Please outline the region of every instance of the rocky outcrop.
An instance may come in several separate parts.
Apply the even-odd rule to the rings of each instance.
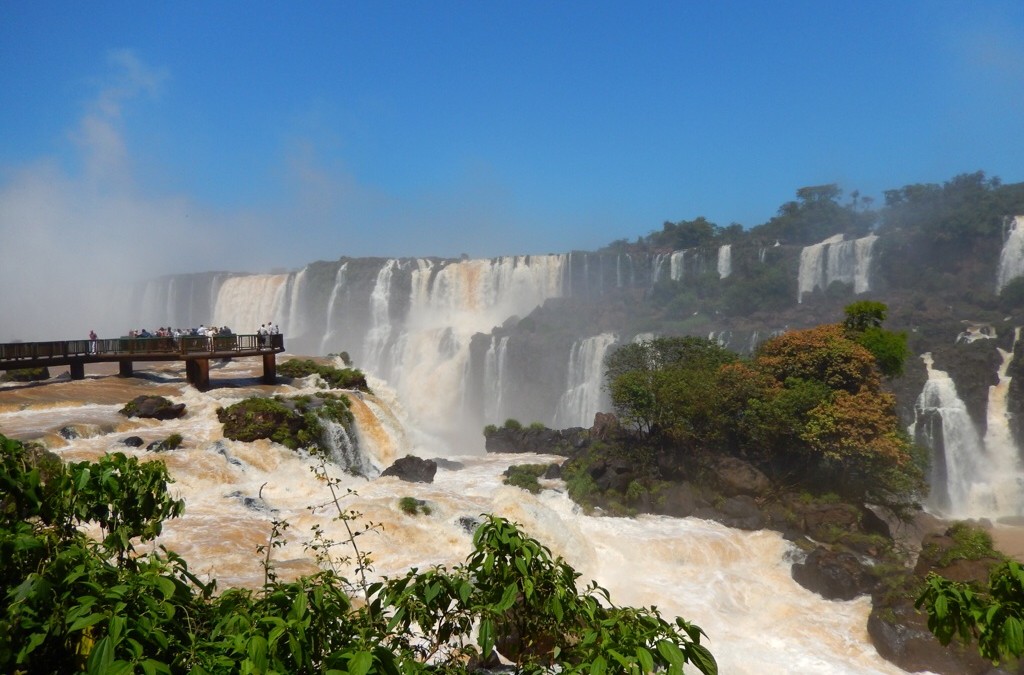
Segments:
[[[432,483],[437,470],[437,464],[432,460],[419,458],[412,455],[408,455],[397,460],[382,472],[380,476],[393,476],[407,482]]]
[[[856,556],[847,551],[835,551],[823,546],[817,546],[807,557],[805,561],[793,564],[791,572],[792,578],[802,586],[830,600],[849,600],[868,593],[872,590],[877,582],[877,578],[868,567],[861,563]]]
[[[185,404],[181,403],[177,404],[161,396],[138,396],[123,407],[119,412],[128,417],[154,418],[155,419],[166,420],[179,418],[185,414]]]
[[[731,497],[742,495],[754,497],[760,497],[768,494],[772,489],[772,483],[765,474],[748,462],[734,457],[722,457],[716,459],[713,464],[715,481],[722,494]]]
[[[489,429],[485,434],[485,448],[487,452],[500,453],[525,453],[548,454],[567,456],[590,445],[590,433],[587,429],[575,428],[556,430],[543,427],[515,427],[504,426],[496,429]]]

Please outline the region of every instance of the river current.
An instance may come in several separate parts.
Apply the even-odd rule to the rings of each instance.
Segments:
[[[358,539],[362,549],[370,552],[374,575],[395,576],[410,568],[458,564],[470,553],[472,524],[485,512],[507,516],[581,572],[581,584],[593,579],[608,589],[617,605],[656,605],[665,617],[683,616],[701,626],[722,673],[902,673],[879,656],[870,643],[865,626],[871,603],[865,596],[849,602],[828,601],[800,587],[789,577],[795,550],[775,532],[743,532],[701,519],[644,516],[630,519],[585,515],[569,500],[560,481],[548,481],[539,496],[502,484],[502,472],[511,464],[561,461],[555,457],[485,454],[482,446],[450,448],[403,425],[404,414],[383,383],[370,382],[380,396],[352,396],[360,449],[378,470],[407,454],[442,459],[433,484],[408,483],[392,477],[356,478],[331,465],[327,470],[355,492],[342,498],[342,507],[362,514],[359,524],[376,526]],[[274,550],[275,565],[283,577],[312,572],[313,557],[304,545],[316,523],[333,539],[343,539],[341,524],[333,521],[328,488],[313,475],[317,460],[266,441],[242,443],[224,439],[215,411],[255,393],[292,395],[315,390],[314,381],[265,386],[247,363],[236,362],[211,368],[212,390],[202,394],[185,383],[184,368],[138,364],[135,379],[90,370],[82,382],[60,378],[40,385],[7,384],[0,387],[0,433],[20,440],[39,440],[67,460],[94,459],[113,451],[166,462],[174,479],[171,491],[186,501],[185,516],[167,523],[159,543],[184,555],[193,571],[218,580],[219,587],[260,585],[264,577],[256,547],[267,542],[273,520],[288,521],[287,545]],[[187,405],[184,418],[165,422],[125,418],[116,411],[140,393],[162,395]],[[141,436],[147,444],[176,432],[184,436],[183,448],[157,454],[122,444],[128,436]],[[407,516],[397,505],[402,496],[424,501],[430,508],[430,515]]]

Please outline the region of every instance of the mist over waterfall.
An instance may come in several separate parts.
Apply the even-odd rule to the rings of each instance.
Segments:
[[[1024,275],[1024,215],[1018,215],[1011,221],[1000,256],[997,274],[997,292],[1001,292],[1004,287],[1013,280]]]
[[[998,371],[999,381],[989,389],[986,433],[982,436],[977,430],[948,373],[935,369],[931,354],[922,355],[927,371],[928,378],[915,406],[915,420],[909,431],[915,440],[933,449],[930,480],[931,490],[929,506],[938,513],[951,518],[993,518],[1024,515],[1024,478],[1018,450],[1015,446],[1008,425],[1006,398],[1010,382],[1007,371],[1012,358],[1012,351],[999,350],[1003,360]]]
[[[559,402],[552,424],[555,428],[588,427],[592,424],[596,413],[607,407],[607,402],[603,400],[604,359],[608,351],[617,341],[618,337],[610,332],[579,341],[574,344],[570,355],[567,387]]]
[[[873,246],[879,237],[872,235],[853,240],[844,240],[844,235],[839,234],[813,245],[804,247],[801,253],[798,277],[798,302],[802,302],[804,296],[817,290],[823,291],[836,281],[852,285],[855,293],[860,294],[870,290],[870,273]]]

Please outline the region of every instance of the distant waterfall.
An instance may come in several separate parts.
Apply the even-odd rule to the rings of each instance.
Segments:
[[[604,333],[575,343],[570,353],[567,383],[567,389],[560,400],[554,418],[553,425],[557,428],[562,428],[592,425],[595,413],[602,411],[602,386],[604,374],[604,359],[609,348],[617,342],[617,336],[611,333]]]
[[[682,250],[673,252],[670,257],[670,278],[675,281],[683,278],[685,271],[685,260],[686,250]]]
[[[345,285],[348,266],[347,262],[340,264],[336,273],[333,287],[329,297],[326,312],[326,327],[320,347],[320,353],[327,353],[337,333],[338,328],[335,325],[336,306],[340,295]]]
[[[231,277],[223,281],[219,289],[211,323],[220,326],[228,326],[236,333],[255,333],[261,325],[268,320],[281,321],[280,317],[285,304],[285,295],[290,277],[287,273],[272,275],[251,275]]]
[[[801,252],[798,279],[798,302],[802,302],[803,296],[816,290],[826,290],[831,283],[838,281],[852,285],[855,293],[859,294],[870,290],[870,269],[873,247],[878,238],[876,235],[869,235],[860,239],[845,241],[841,233],[814,245],[804,247]]]
[[[1024,477],[1017,452],[1007,425],[1006,398],[1010,380],[1006,374],[1013,353],[1000,350],[1003,360],[999,370],[999,384],[990,387],[986,434],[983,438],[978,434],[962,400],[958,396],[954,382],[945,372],[934,369],[930,353],[923,356],[929,377],[915,406],[915,421],[910,430],[915,439],[933,450],[930,502],[935,509],[944,515],[954,518],[1016,516],[1024,514]]]
[[[485,356],[484,389],[484,412],[485,420],[489,423],[499,424],[503,422],[506,414],[503,404],[503,395],[507,362],[507,349],[509,336],[498,337],[492,335],[490,346]]]
[[[1024,216],[1016,216],[1013,220],[1006,237],[1000,256],[997,274],[997,292],[1001,292],[1008,283],[1016,278],[1024,275]]]
[[[366,336],[363,354],[366,369],[373,371],[378,371],[382,369],[382,355],[391,334],[390,306],[391,294],[391,283],[398,261],[394,259],[388,259],[378,273],[370,298],[370,310],[371,324]]]
[[[656,254],[653,259],[652,264],[652,276],[651,281],[652,285],[657,284],[661,277],[663,272],[663,269],[666,258],[671,258],[671,254]]]
[[[720,246],[718,253],[717,269],[720,279],[723,279],[731,275],[732,270],[731,245],[728,244]]]

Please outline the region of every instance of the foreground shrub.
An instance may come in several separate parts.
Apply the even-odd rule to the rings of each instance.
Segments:
[[[40,470],[38,454],[0,435],[0,594],[5,598],[0,613],[0,672],[181,673],[467,673],[497,649],[516,663],[515,672],[680,672],[687,662],[707,675],[718,672],[713,656],[700,642],[704,631],[685,620],[665,621],[655,608],[615,607],[604,589],[592,583],[580,593],[575,570],[505,519],[488,516],[475,532],[473,550],[465,563],[450,570],[440,567],[370,584],[361,581],[362,601],[352,602],[349,581],[329,569],[293,582],[280,582],[274,573],[272,555],[287,524],[274,521],[268,543],[257,550],[264,556],[265,582],[258,590],[229,589],[215,596],[213,583],[203,584],[180,557],[168,551],[136,555],[131,541],[148,541],[160,533],[162,520],[180,515],[184,506],[167,495],[168,473],[161,462],[140,463],[123,455]],[[347,529],[361,575],[369,560],[355,548],[357,532]],[[328,480],[340,518],[348,528],[357,514],[343,511]],[[101,541],[90,540],[82,531],[89,524],[100,527]],[[311,548],[318,551],[330,546],[316,531]]]

